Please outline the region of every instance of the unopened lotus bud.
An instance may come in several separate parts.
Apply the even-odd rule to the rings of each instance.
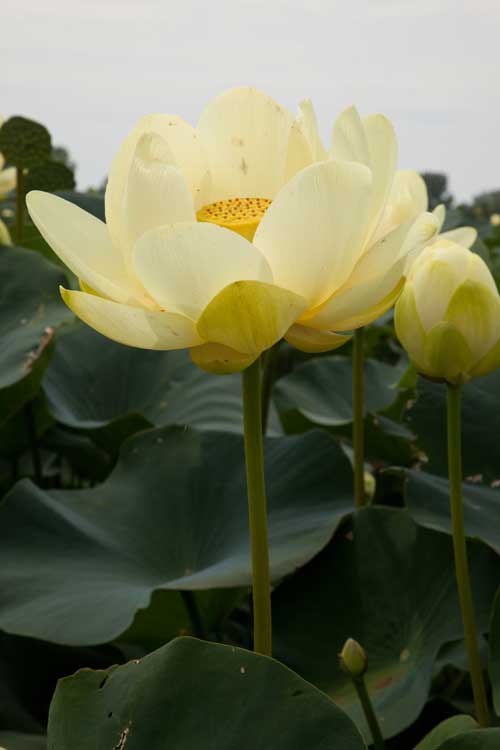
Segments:
[[[343,671],[353,678],[360,678],[365,674],[368,664],[368,659],[365,651],[359,643],[350,637],[345,643],[339,655],[340,665]]]
[[[461,245],[441,239],[422,252],[411,268],[403,292],[396,305],[395,312],[395,326],[398,337],[418,371],[429,378],[455,384],[464,383],[477,376],[485,375],[500,366],[500,298],[493,278],[487,266],[479,256]]]

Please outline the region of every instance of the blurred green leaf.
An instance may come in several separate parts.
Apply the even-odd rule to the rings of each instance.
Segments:
[[[500,746],[500,728],[486,728],[460,733],[446,740],[440,745],[439,750],[497,750]]]
[[[329,545],[306,566],[279,586],[273,598],[274,655],[323,690],[354,719],[368,739],[368,730],[351,683],[340,669],[337,656],[348,636],[356,639],[367,650],[369,665],[366,680],[385,737],[392,737],[416,720],[428,698],[435,659],[444,643],[462,637],[462,627],[455,582],[452,543],[448,536],[419,527],[404,509],[374,507],[364,509],[353,517],[352,523],[341,528]],[[479,628],[487,631],[492,599],[500,577],[500,559],[492,550],[478,543],[472,543],[469,550],[471,571]]]
[[[355,727],[345,714],[314,687],[274,660],[240,649],[188,639],[179,639],[140,660],[111,670],[94,672],[86,670],[60,682],[52,704],[49,722],[49,744],[52,750],[87,750],[91,747],[125,748],[129,750],[163,750],[168,747],[177,750],[197,750],[204,747],[212,747],[218,750],[254,750],[258,748],[323,750],[328,746],[351,750],[364,750],[365,746]]]
[[[34,252],[17,247],[5,247],[0,250],[0,275],[3,280],[3,290],[0,300],[0,424],[5,423],[23,404],[32,399],[38,389],[43,372],[49,361],[54,330],[63,322],[71,319],[73,315],[60,299],[58,287],[66,281],[60,271]]]
[[[409,511],[417,523],[451,535],[451,525],[449,491],[449,484],[447,479],[421,471],[409,470],[406,488],[406,503]],[[463,482],[463,501],[465,530],[468,537],[480,539],[500,554],[500,491],[483,485]]]
[[[3,593],[0,624],[5,630],[65,644],[102,644],[121,635],[130,625],[138,609],[147,607],[153,590],[200,590],[246,586],[251,583],[251,572],[243,440],[239,435],[180,428],[166,428],[142,433],[127,442],[115,470],[104,484],[92,489],[42,491],[26,480],[17,484],[0,507],[0,527],[3,535],[0,547],[0,589]],[[307,562],[328,543],[341,518],[349,512],[352,504],[352,475],[348,461],[331,437],[317,430],[304,436],[266,439],[266,455],[269,527],[272,577],[276,581]]]
[[[415,750],[438,750],[444,741],[461,733],[470,730],[476,729],[478,726],[476,721],[470,715],[457,715],[445,720],[438,725],[418,744]]]
[[[491,437],[500,433],[500,369],[485,377],[476,379],[464,386],[462,390],[462,421],[463,467],[465,476],[472,476],[480,474],[489,479],[500,478],[500,442]],[[431,382],[419,376],[416,401],[406,413],[405,421],[417,436],[418,445],[427,454],[428,460],[426,466],[431,472],[447,475],[446,400],[446,385]]]
[[[490,675],[492,687],[493,701],[495,712],[500,717],[500,588],[495,598],[492,611],[490,638]]]
[[[65,165],[58,161],[48,160],[31,168],[25,178],[25,192],[27,193],[32,190],[40,190],[48,192],[54,192],[58,190],[72,190],[75,186],[75,181],[73,171]]]
[[[25,734],[13,732],[6,732],[0,731],[0,745],[7,750],[47,750],[46,737],[42,735]]]

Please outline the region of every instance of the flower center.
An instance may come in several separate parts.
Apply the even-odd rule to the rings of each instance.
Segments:
[[[261,220],[271,203],[271,199],[261,198],[230,198],[206,205],[197,212],[197,220],[201,222],[209,222],[234,231],[251,241]]]

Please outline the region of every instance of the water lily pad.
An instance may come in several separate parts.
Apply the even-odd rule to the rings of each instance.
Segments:
[[[166,352],[140,350],[112,342],[88,327],[77,323],[60,336],[56,351],[44,378],[44,388],[50,410],[59,423],[75,429],[90,431],[98,442],[116,448],[125,437],[149,426],[160,426],[176,424],[188,425],[202,429],[217,429],[242,433],[242,413],[241,374],[222,377],[211,375],[194,366],[186,350]],[[270,434],[280,432],[278,418],[271,413]]]
[[[311,359],[299,366],[290,374],[280,379],[275,387],[274,395],[278,410],[287,432],[297,432],[312,425],[327,427],[337,427],[352,423],[352,363],[350,357],[329,356]],[[401,375],[400,370],[376,360],[365,359],[365,403],[367,412],[377,412],[389,406],[396,398],[398,394],[397,386]]]
[[[477,723],[470,715],[461,714],[445,720],[436,726],[417,746],[414,750],[439,750],[440,746],[448,739],[464,732],[477,729]]]
[[[148,606],[153,590],[201,590],[247,586],[251,580],[243,441],[240,435],[171,427],[145,432],[127,441],[116,468],[105,483],[92,489],[43,491],[25,480],[14,487],[0,507],[0,589],[3,593],[0,611],[0,625],[7,631],[67,644],[100,644],[118,637],[129,627],[137,610]],[[339,521],[352,506],[352,475],[348,461],[333,439],[318,430],[302,436],[267,438],[266,455],[272,576],[276,581],[307,562],[328,543]]]
[[[385,737],[391,737],[410,725],[418,716],[428,698],[435,659],[443,643],[462,637],[462,627],[457,597],[451,539],[446,535],[418,526],[404,509],[373,507],[358,512],[351,522],[340,530],[331,543],[304,568],[281,584],[274,596],[275,656],[322,689],[354,719],[368,739],[368,731],[350,682],[339,668],[337,655],[347,637],[353,637],[365,647],[369,658],[367,682]],[[500,575],[500,560],[494,552],[480,543],[470,543],[470,561],[479,627],[487,631],[491,603]]]
[[[484,475],[489,481],[500,477],[500,443],[490,437],[500,433],[500,369],[485,377],[476,379],[462,387],[462,437],[463,467],[465,476]],[[416,401],[406,414],[405,418],[408,425],[417,436],[419,447],[426,453],[428,460],[426,466],[431,472],[443,475],[447,474],[446,394],[446,387],[442,384],[430,382],[424,378],[418,378]]]
[[[323,750],[328,747],[337,747],[343,750],[365,750],[365,746],[355,726],[345,714],[314,687],[274,660],[232,647],[205,643],[191,639],[179,639],[140,660],[105,671],[84,670],[60,682],[53,701],[49,721],[49,746],[54,750],[87,750],[91,747],[122,748],[129,750],[163,750],[168,747],[177,750],[197,750],[206,746],[223,750],[254,750],[258,748]]]
[[[22,405],[33,397],[38,389],[41,377],[49,359],[54,330],[63,322],[72,319],[73,315],[60,299],[58,288],[65,280],[61,272],[37,253],[17,247],[4,247],[0,254],[0,275],[2,279],[2,293],[0,301],[0,424],[6,422]]]
[[[500,746],[500,728],[488,728],[475,730],[462,733],[448,739],[439,747],[439,750],[497,750]]]
[[[409,511],[418,524],[450,534],[451,534],[451,524],[448,480],[442,477],[419,471],[412,470],[407,472],[406,503]],[[493,489],[481,483],[463,482],[463,501],[465,530],[468,537],[480,539],[500,553],[500,489]]]

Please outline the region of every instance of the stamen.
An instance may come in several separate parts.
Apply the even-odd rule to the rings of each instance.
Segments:
[[[260,222],[272,201],[265,198],[231,198],[213,203],[203,207],[197,213],[197,220],[201,222],[209,222],[233,230],[251,241]]]

